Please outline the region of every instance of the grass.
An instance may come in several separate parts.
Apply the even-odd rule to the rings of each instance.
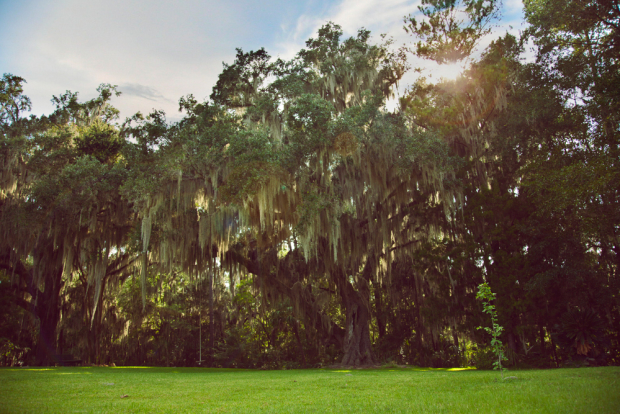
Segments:
[[[391,412],[426,412],[553,413],[620,413],[620,367],[514,371],[507,374],[517,378],[501,381],[499,372],[461,369],[388,368],[369,370],[334,370],[330,369],[270,371],[220,369],[118,367],[114,368],[77,367],[73,368],[14,369],[0,368],[0,412],[20,413],[137,412],[223,412]]]

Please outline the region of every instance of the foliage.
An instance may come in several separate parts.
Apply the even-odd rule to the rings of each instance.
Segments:
[[[12,354],[2,364],[50,364],[52,353],[72,353],[93,364],[197,365],[278,368],[395,363],[438,367],[465,366],[471,357],[480,368],[498,348],[500,332],[511,365],[550,367],[568,363],[613,364],[620,362],[619,194],[618,153],[618,4],[612,2],[531,0],[523,5],[529,26],[520,38],[508,34],[493,40],[479,53],[473,52],[499,16],[499,1],[423,1],[418,14],[406,19],[407,30],[415,37],[412,54],[442,63],[465,60],[463,72],[453,80],[416,79],[399,98],[400,108],[390,111],[385,106],[408,67],[409,48],[395,49],[392,40],[363,29],[346,39],[340,26],[327,22],[291,60],[274,59],[264,50],[237,53],[234,62],[224,64],[210,101],[198,102],[191,94],[179,99],[182,120],[170,124],[162,111],[134,115],[120,124],[111,100],[120,94],[114,85],[101,84],[98,97],[82,103],[70,90],[53,98],[56,109],[51,115],[25,117],[31,102],[23,93],[24,78],[6,73],[0,82],[0,336]],[[484,324],[475,293],[485,280],[497,302],[485,299],[492,318],[492,343],[477,327]],[[523,61],[527,41],[534,45],[535,61]]]
[[[498,369],[501,371],[503,380],[503,374],[502,361],[507,359],[504,354],[503,349],[503,344],[499,338],[504,329],[497,322],[497,313],[494,306],[491,302],[495,299],[496,295],[491,290],[487,283],[479,285],[478,290],[477,299],[481,299],[483,303],[483,312],[489,314],[491,318],[492,327],[484,327],[485,331],[492,336],[491,343],[491,348],[497,359],[493,364],[494,369]],[[477,328],[481,329],[482,327]]]
[[[23,95],[23,83],[26,83],[25,79],[11,74],[5,73],[0,81],[0,124],[5,125],[18,123],[21,119],[20,112],[29,111],[31,108],[31,101],[27,96]]]
[[[417,56],[434,60],[440,64],[451,63],[469,57],[480,39],[491,32],[491,22],[499,18],[500,2],[493,0],[466,0],[462,1],[448,0],[423,0],[418,8],[423,17],[416,17],[411,15],[405,18],[405,30],[418,38],[415,51]]]
[[[605,364],[606,355],[603,350],[609,346],[609,342],[606,336],[606,325],[597,313],[592,309],[585,309],[573,308],[564,314],[560,320],[560,324],[556,325],[553,335],[562,351],[567,354],[569,361],[581,360],[596,364]]]
[[[497,369],[497,365],[498,359],[493,346],[479,346],[472,350],[471,359],[472,365],[476,367],[476,369],[481,370],[490,370]]]

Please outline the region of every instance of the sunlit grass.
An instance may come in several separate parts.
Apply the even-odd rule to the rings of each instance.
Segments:
[[[246,412],[468,412],[577,413],[594,412],[598,414],[620,412],[620,367],[511,371],[507,374],[516,378],[502,381],[498,372],[463,369],[393,368],[369,370],[323,369],[315,370],[265,371],[223,369],[119,367],[113,368],[76,367],[44,369],[0,369],[0,412]]]

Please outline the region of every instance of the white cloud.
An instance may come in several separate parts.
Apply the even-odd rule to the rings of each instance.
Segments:
[[[418,0],[386,0],[382,1],[372,0],[344,0],[339,6],[335,8],[334,13],[329,19],[341,25],[346,34],[355,34],[359,28],[364,27],[371,30],[376,34],[383,33],[388,33],[395,35],[395,29],[402,31],[403,21],[403,17],[417,11],[417,5],[421,2]]]
[[[24,34],[11,40],[20,45],[12,49],[9,57],[1,56],[8,64],[10,71],[23,77],[28,81],[24,91],[32,97],[35,113],[48,113],[53,109],[49,101],[52,95],[61,93],[66,90],[79,91],[81,99],[90,99],[96,95],[95,89],[101,82],[120,85],[119,90],[127,92],[114,102],[126,117],[137,111],[148,112],[154,107],[164,109],[172,120],[179,117],[177,101],[182,95],[193,93],[199,100],[208,97],[225,60],[229,61],[234,58],[234,46],[240,46],[251,30],[250,26],[241,24],[238,19],[240,11],[233,6],[223,7],[225,3],[214,0],[171,1],[123,0],[61,0],[35,23],[27,20],[32,11],[24,10],[18,17]],[[135,85],[150,85],[146,89],[136,89]]]
[[[294,25],[295,29],[282,34],[281,39],[275,44],[280,56],[289,58],[294,56],[297,51],[303,47],[307,39],[314,36],[320,27],[329,21],[333,22],[341,26],[345,37],[356,35],[359,29],[363,27],[370,30],[376,36],[383,33],[400,38],[407,37],[402,29],[404,16],[416,11],[420,0],[344,0],[319,14],[313,13],[301,14]]]

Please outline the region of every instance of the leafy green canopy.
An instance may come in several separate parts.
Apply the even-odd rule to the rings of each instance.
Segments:
[[[440,233],[462,200],[455,172],[460,163],[454,154],[476,157],[484,145],[484,133],[492,129],[493,112],[505,99],[506,68],[477,70],[453,86],[453,97],[446,99],[439,90],[421,86],[402,102],[409,112],[389,113],[383,107],[406,68],[402,53],[390,51],[390,41],[372,46],[369,31],[361,30],[356,37],[342,40],[340,27],[328,23],[291,61],[272,60],[264,50],[246,53],[239,49],[234,64],[225,66],[211,97],[212,103],[199,103],[191,96],[181,99],[180,108],[188,113],[182,121],[167,129],[158,129],[160,118],[135,119],[130,130],[138,143],[132,149],[131,173],[123,190],[142,218],[141,234],[144,269],[148,258],[168,268],[177,265],[197,275],[214,266],[216,256],[233,271],[239,265],[247,267],[251,249],[276,249],[298,242],[305,259],[333,281],[348,274],[357,278],[365,266],[380,280],[389,275],[393,259],[410,255],[421,241]],[[431,215],[419,214],[425,207],[440,207]],[[435,121],[425,124],[424,119],[448,121],[443,129]],[[499,85],[486,82],[504,79]]]

